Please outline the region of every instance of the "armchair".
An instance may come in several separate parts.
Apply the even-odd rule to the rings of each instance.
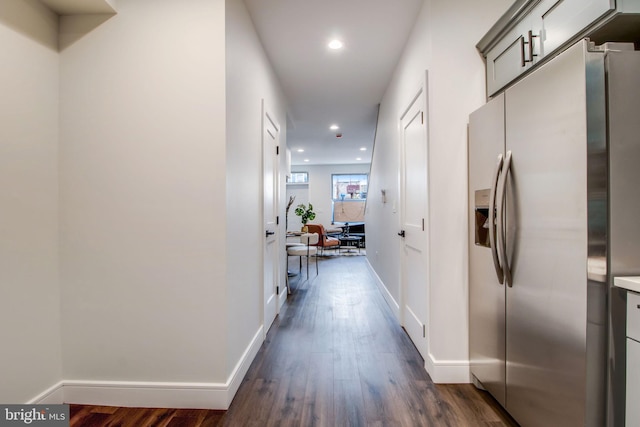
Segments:
[[[324,249],[336,249],[340,247],[340,243],[339,239],[333,238],[328,236],[324,227],[322,224],[307,224],[309,234],[310,233],[316,233],[319,235],[319,239],[317,245],[321,249],[321,253],[323,253]]]

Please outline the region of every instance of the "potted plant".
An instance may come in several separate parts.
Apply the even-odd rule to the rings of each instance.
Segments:
[[[303,225],[302,231],[305,231],[307,222],[314,219],[316,216],[315,212],[313,212],[313,206],[309,202],[308,207],[304,204],[300,204],[296,207],[295,212],[296,215],[301,217],[301,221]]]

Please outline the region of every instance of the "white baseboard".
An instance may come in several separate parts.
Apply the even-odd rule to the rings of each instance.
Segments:
[[[62,404],[64,401],[64,392],[63,388],[65,382],[61,381],[56,384],[52,386],[35,397],[27,402],[25,402],[29,405],[34,404]]]
[[[434,383],[445,384],[452,384],[471,383],[470,365],[468,360],[436,360],[430,352],[428,357],[425,359],[424,368],[428,372]],[[377,285],[395,316],[400,322],[400,307],[397,301],[393,297],[381,279],[371,265],[367,258],[367,264],[371,273],[375,279]]]
[[[286,286],[282,288],[281,287],[280,293],[278,296],[278,312],[279,314],[282,309],[287,300],[289,290]]]
[[[226,384],[227,390],[227,400],[225,408],[212,408],[215,409],[228,409],[248,370],[251,364],[255,358],[264,340],[264,329],[262,325],[260,327],[254,336],[229,377]]]
[[[394,315],[398,321],[400,318],[400,308],[398,302],[396,301],[388,290],[384,283],[373,268],[367,257],[366,261],[369,269],[375,280],[378,287]]]
[[[162,408],[227,409],[228,395],[228,388],[226,384],[218,383],[139,382],[119,381],[89,381],[73,380],[64,382],[64,403],[112,406]]]
[[[201,383],[114,381],[64,380],[48,389],[30,401],[29,404],[59,404],[63,403],[131,407],[212,409],[223,410],[228,409],[248,370],[263,343],[263,328],[261,325],[225,383]]]
[[[425,368],[435,384],[462,384],[471,383],[470,366],[469,361],[465,360],[436,360],[431,353],[425,360]]]

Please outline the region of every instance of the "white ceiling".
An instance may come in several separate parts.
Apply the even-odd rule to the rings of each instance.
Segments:
[[[289,105],[287,139],[292,152],[292,164],[330,164],[369,163],[371,158],[378,107],[424,0],[245,0],[260,38],[282,86]],[[343,40],[345,47],[338,52],[326,48],[332,38]],[[335,122],[341,129],[333,132],[328,127]],[[343,138],[336,138],[336,132],[342,132]],[[297,149],[305,149],[304,153],[298,153]]]

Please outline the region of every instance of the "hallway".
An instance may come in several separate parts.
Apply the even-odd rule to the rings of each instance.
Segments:
[[[293,291],[282,313],[276,319],[228,411],[127,408],[71,405],[71,426],[175,427],[226,426],[274,426],[373,426],[440,427],[517,426],[488,394],[477,390],[473,385],[434,385],[423,367],[423,361],[406,334],[397,323],[371,276],[364,256],[329,256],[319,258],[320,274],[315,276],[315,267],[311,265],[311,281],[298,275],[292,278]],[[298,262],[291,262],[290,266],[297,270]]]
[[[259,353],[246,376],[225,418],[227,425],[238,426],[347,426],[509,426],[514,425],[489,396],[470,385],[434,385],[424,369],[423,361],[407,336],[398,324],[371,276],[364,256],[321,257],[317,278],[312,264],[310,281],[295,275],[292,279],[293,291],[284,310],[274,323]],[[291,268],[297,268],[298,262],[290,262]]]

